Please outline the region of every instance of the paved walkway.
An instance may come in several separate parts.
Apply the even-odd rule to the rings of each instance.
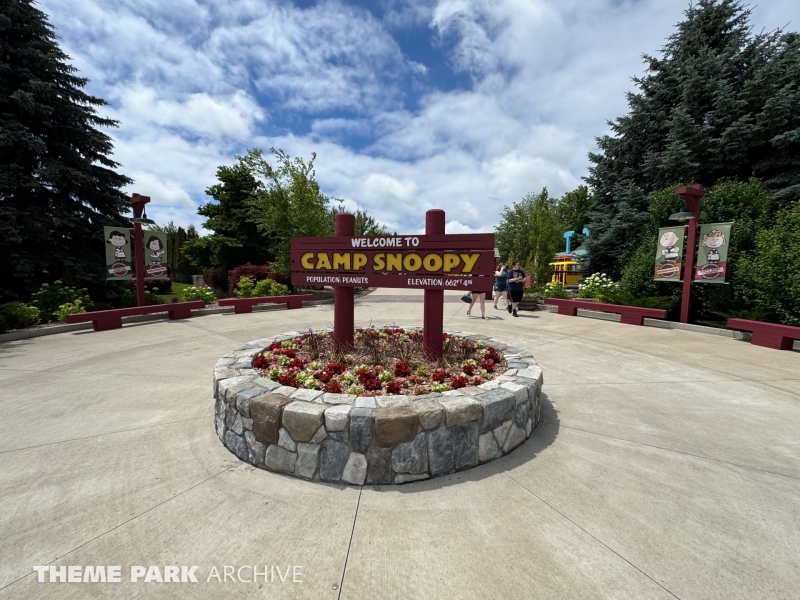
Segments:
[[[0,598],[395,598],[497,599],[610,598],[753,599],[800,598],[800,353],[771,351],[726,338],[542,313],[525,313],[519,318],[488,308],[489,322],[466,317],[463,303],[446,302],[444,319],[449,329],[494,335],[531,350],[545,371],[543,424],[524,445],[507,458],[466,472],[411,485],[355,488],[310,483],[254,469],[237,461],[217,440],[212,426],[211,373],[216,359],[240,343],[290,330],[332,325],[332,306],[132,325],[116,331],[68,333],[0,345]],[[358,301],[357,324],[421,324],[421,293],[383,290]],[[122,565],[123,584],[38,584],[33,565]],[[228,566],[301,566],[303,583],[279,582],[233,583],[206,582],[209,572]],[[129,583],[132,565],[198,565],[196,584]]]

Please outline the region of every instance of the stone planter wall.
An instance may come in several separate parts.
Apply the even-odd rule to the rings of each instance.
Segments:
[[[457,334],[493,346],[504,355],[510,369],[498,378],[477,386],[422,396],[393,396],[361,397],[288,387],[258,376],[252,368],[252,360],[273,341],[281,341],[298,336],[298,331],[254,341],[228,354],[217,362],[214,371],[215,426],[217,434],[225,446],[240,459],[256,466],[310,480],[358,485],[369,484],[398,484],[425,479],[469,468],[488,462],[512,451],[527,439],[540,421],[540,391],[543,380],[541,369],[530,354],[492,339],[461,333]]]

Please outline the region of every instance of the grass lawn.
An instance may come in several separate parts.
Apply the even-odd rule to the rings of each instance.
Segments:
[[[171,303],[176,296],[179,300],[180,299],[184,290],[189,287],[191,287],[191,284],[177,283],[173,282],[172,287],[172,293],[168,294],[162,294],[161,297],[165,299],[166,303]]]

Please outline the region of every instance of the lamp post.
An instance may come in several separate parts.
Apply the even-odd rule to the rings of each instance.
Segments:
[[[680,322],[688,323],[692,279],[694,275],[694,267],[696,254],[698,221],[700,216],[701,199],[704,193],[701,183],[678,188],[675,193],[682,196],[687,210],[672,214],[668,219],[687,223],[688,230],[686,256],[684,264],[683,289],[682,293]]]
[[[147,218],[145,205],[150,202],[150,197],[141,195],[134,193],[131,198],[131,203],[133,211],[135,264],[136,268],[137,306],[145,306],[144,274],[144,237],[142,228],[142,224],[154,224],[155,222],[151,219]]]

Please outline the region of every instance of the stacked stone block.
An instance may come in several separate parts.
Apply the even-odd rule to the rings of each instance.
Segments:
[[[421,480],[470,468],[506,455],[527,440],[540,421],[540,392],[543,381],[542,370],[530,354],[496,340],[465,334],[460,335],[493,346],[503,354],[509,368],[503,375],[478,386],[419,396],[392,396],[362,397],[289,387],[259,376],[252,368],[252,360],[273,341],[279,342],[301,335],[294,331],[276,337],[252,341],[217,361],[214,372],[215,424],[217,435],[226,447],[241,460],[262,468],[310,480],[357,485],[370,484],[398,484]]]

